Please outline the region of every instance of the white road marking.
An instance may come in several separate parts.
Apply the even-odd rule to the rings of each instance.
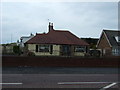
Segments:
[[[0,84],[5,85],[19,85],[24,83],[0,83]]]
[[[110,84],[102,88],[101,90],[104,90],[109,88],[117,84],[118,83],[114,83]]]
[[[95,84],[108,83],[113,83],[111,82],[58,82],[59,85],[70,84]]]

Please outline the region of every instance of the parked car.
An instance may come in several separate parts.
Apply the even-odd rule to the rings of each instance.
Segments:
[[[89,52],[90,56],[95,57],[100,57],[101,53],[101,51],[100,50],[92,49],[93,50],[89,50]]]

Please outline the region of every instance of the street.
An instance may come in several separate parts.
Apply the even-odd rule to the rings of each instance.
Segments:
[[[118,88],[119,83],[118,80],[118,75],[116,74],[3,74],[3,83],[2,81],[3,85],[2,84],[3,88],[97,88],[101,89],[106,87],[111,88]]]

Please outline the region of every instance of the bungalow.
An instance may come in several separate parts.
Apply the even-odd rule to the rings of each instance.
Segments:
[[[108,55],[107,56],[113,55],[111,56],[120,56],[120,31],[112,30],[103,30],[99,40],[97,44],[97,48],[100,49],[101,49],[102,53],[102,55],[106,55],[104,56]]]
[[[25,43],[28,50],[28,51],[32,52],[36,55],[41,56],[84,56],[88,49],[89,44],[79,38],[70,32],[68,31],[61,30],[57,30],[53,29],[53,23],[49,23],[49,31],[48,33],[36,34],[36,36],[35,36],[29,40]]]

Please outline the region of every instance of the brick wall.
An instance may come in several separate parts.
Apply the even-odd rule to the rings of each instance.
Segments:
[[[3,56],[2,59],[2,64],[3,68],[5,66],[37,66],[42,67],[40,66],[44,67],[42,66],[55,67],[57,66],[62,67],[118,67],[120,63],[119,62],[120,57],[116,57],[102,58],[90,58],[74,57],[32,57],[16,56]]]

